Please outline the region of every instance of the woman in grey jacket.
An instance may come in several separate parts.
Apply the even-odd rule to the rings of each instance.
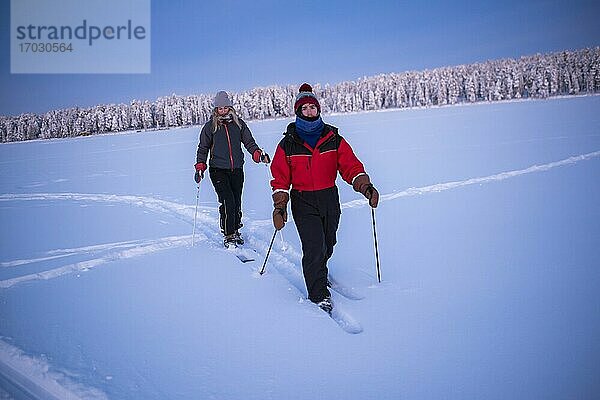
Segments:
[[[245,122],[237,116],[230,98],[225,91],[221,91],[216,94],[213,104],[213,114],[203,127],[200,136],[195,167],[196,171],[194,179],[199,184],[202,179],[207,168],[207,158],[209,166],[209,175],[218,197],[220,217],[220,226],[224,236],[224,246],[230,247],[245,243],[238,230],[242,227],[241,219],[242,215],[241,204],[244,176],[243,171],[244,157],[241,147],[242,143],[255,162],[270,163],[270,156],[259,148]]]

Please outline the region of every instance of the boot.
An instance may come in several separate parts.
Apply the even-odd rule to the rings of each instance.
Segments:
[[[235,234],[234,232],[235,239],[235,243],[238,245],[242,245],[244,244],[244,240],[240,232],[236,230]]]
[[[330,315],[332,314],[333,305],[330,297],[327,297],[317,303],[317,306]]]
[[[237,247],[236,237],[235,232],[234,234],[226,235],[224,237],[224,242],[223,240],[224,247],[229,248],[233,248]]]

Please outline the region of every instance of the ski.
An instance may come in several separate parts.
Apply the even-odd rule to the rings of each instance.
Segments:
[[[330,314],[324,311],[327,315],[336,322],[341,329],[350,334],[360,334],[363,330],[361,324],[348,314],[341,310],[335,304],[331,313]]]
[[[227,251],[233,254],[243,263],[252,262],[256,260],[257,253],[253,250],[247,248],[232,246],[226,248]]]
[[[315,307],[332,319],[341,329],[350,334],[357,334],[362,333],[363,329],[360,323],[347,313],[341,309],[338,304],[334,304],[331,314],[317,306]]]
[[[334,302],[333,303],[333,309],[330,313],[322,309],[317,305],[313,303],[308,300],[305,300],[308,302],[321,312],[325,314],[333,320],[341,329],[350,334],[360,334],[363,330],[362,325],[357,320],[344,310],[344,307],[339,300]]]
[[[345,286],[339,283],[336,279],[329,275],[328,280],[328,287],[343,296],[351,300],[361,300],[365,298],[353,288]]]

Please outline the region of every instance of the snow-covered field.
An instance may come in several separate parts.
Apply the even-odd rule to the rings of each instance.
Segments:
[[[383,198],[376,212],[383,282],[377,284],[370,211],[361,197],[339,181],[343,212],[330,274],[340,288],[333,293],[338,323],[307,301],[300,269],[301,250],[293,221],[277,236],[264,276],[258,274],[273,231],[268,169],[247,159],[244,199],[244,236],[258,254],[256,262],[243,264],[220,247],[216,197],[209,181],[201,184],[195,246],[191,248],[196,190],[192,177],[199,128],[0,145],[0,388],[0,397],[76,399],[594,399],[600,394],[600,96],[328,116],[324,120],[337,126],[365,164]],[[249,123],[257,142],[272,154],[288,120]]]

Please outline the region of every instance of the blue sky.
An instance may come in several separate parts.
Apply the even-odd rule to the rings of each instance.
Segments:
[[[242,2],[166,1],[152,1],[152,74],[10,74],[10,0],[0,0],[0,115],[12,115],[24,112],[44,112],[51,109],[109,103],[128,102],[132,99],[149,99],[173,93],[182,94],[212,93],[218,90],[239,91],[272,84],[298,84],[304,82],[333,83],[381,73],[417,70],[510,57],[600,45],[600,4],[596,1],[514,1],[496,2],[442,1],[420,2],[382,1],[373,3],[341,1],[261,1]]]

